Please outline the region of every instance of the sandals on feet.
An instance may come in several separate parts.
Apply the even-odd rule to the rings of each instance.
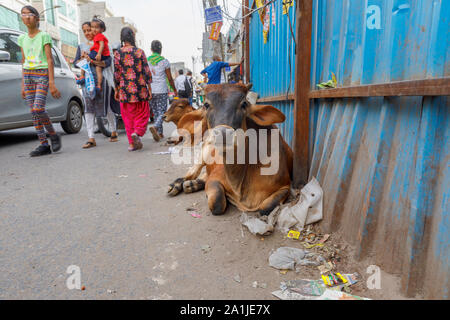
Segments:
[[[112,135],[109,140],[111,142],[118,142],[119,140],[118,139],[118,135]]]
[[[155,142],[159,142],[161,139],[161,138],[155,127],[154,128],[153,126],[149,128],[149,130],[152,134],[153,138],[155,141]]]
[[[83,149],[87,149],[91,148],[96,147],[96,142],[88,141],[84,146],[83,144]]]
[[[135,132],[132,136],[133,143],[135,150],[141,150],[143,147],[143,145],[140,137],[139,137]]]

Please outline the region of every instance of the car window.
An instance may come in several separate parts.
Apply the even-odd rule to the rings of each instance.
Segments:
[[[22,58],[21,49],[19,45],[18,44],[18,37],[20,37],[16,34],[4,33],[0,33],[0,50],[5,51],[7,51],[10,55],[10,59],[9,63],[22,63]]]
[[[57,54],[54,48],[52,48],[52,54],[54,63],[54,67],[57,68],[61,68],[61,62],[58,55]]]

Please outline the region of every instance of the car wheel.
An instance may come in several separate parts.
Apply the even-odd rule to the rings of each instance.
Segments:
[[[66,121],[61,122],[61,125],[64,131],[68,134],[75,134],[79,132],[80,132],[83,123],[82,110],[81,106],[75,101],[71,101],[68,106],[67,119]]]

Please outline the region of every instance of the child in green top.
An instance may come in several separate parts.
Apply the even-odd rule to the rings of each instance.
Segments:
[[[61,140],[59,135],[55,131],[51,121],[45,108],[47,95],[49,90],[55,99],[60,99],[60,94],[55,85],[54,74],[54,67],[51,49],[52,45],[52,39],[48,34],[39,30],[39,13],[33,6],[24,6],[21,11],[22,20],[28,30],[28,34],[20,35],[18,42],[22,50],[23,77],[22,86],[22,97],[26,100],[31,112],[34,125],[40,141],[40,145],[37,149],[30,153],[31,157],[47,155],[61,150]],[[45,130],[49,133],[52,148],[49,146]]]

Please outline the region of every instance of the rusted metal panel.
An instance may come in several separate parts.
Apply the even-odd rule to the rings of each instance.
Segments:
[[[263,25],[257,11],[251,17],[249,23],[249,59],[248,63],[250,71],[250,79],[253,84],[253,91],[257,92],[259,96],[258,103],[270,104],[278,108],[286,115],[287,119],[283,124],[279,126],[282,133],[287,142],[292,146],[293,142],[294,129],[294,105],[293,96],[295,89],[295,44],[296,16],[295,7],[290,8],[289,12],[289,16],[282,14],[282,1],[275,1],[273,5],[268,6],[272,20],[273,9],[275,9],[275,26],[271,20],[267,44],[264,44],[263,33]],[[254,10],[255,5],[254,1],[249,1]],[[291,26],[294,33],[294,38],[291,32]]]
[[[316,176],[324,188],[324,229],[340,233],[358,249],[360,259],[367,258],[387,272],[401,275],[403,292],[411,296],[421,293],[427,298],[449,299],[450,277],[450,238],[450,188],[450,100],[446,93],[450,74],[449,59],[450,2],[437,0],[315,0],[314,6],[311,85],[326,81],[335,73],[340,87],[354,86],[360,89],[338,89],[313,95],[313,97],[342,96],[396,95],[395,89],[389,93],[387,82],[400,83],[397,96],[412,95],[408,97],[381,97],[318,99],[312,104],[311,117],[312,150],[310,176]],[[414,92],[413,83],[419,84],[419,90]],[[428,87],[423,84],[435,84],[436,88]]]

